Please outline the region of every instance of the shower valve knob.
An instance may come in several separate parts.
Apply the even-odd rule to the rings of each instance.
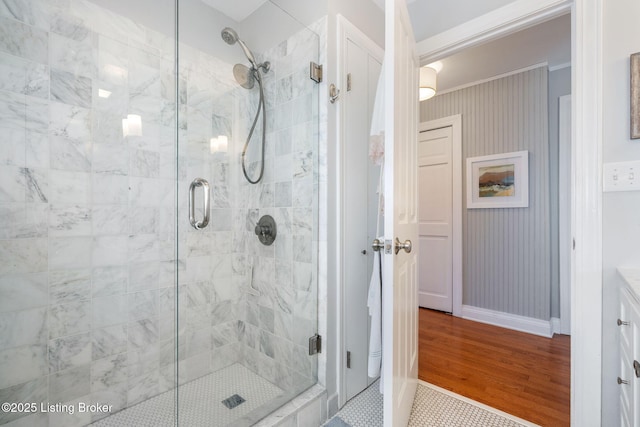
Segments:
[[[257,235],[266,236],[271,234],[271,231],[269,226],[267,225],[256,225],[255,230],[255,234]]]
[[[277,230],[276,224],[274,219],[269,215],[264,215],[260,219],[256,225],[254,230],[256,235],[261,243],[268,246],[272,244],[276,238]]]

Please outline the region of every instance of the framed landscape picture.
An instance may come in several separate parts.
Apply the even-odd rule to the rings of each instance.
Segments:
[[[466,180],[467,184],[467,209],[488,208],[507,208],[528,207],[528,151],[522,151],[477,157],[467,158]]]

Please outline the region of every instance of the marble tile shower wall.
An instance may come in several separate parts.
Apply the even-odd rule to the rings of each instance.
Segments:
[[[202,258],[223,239],[231,238],[212,231],[206,236],[183,232],[189,227],[181,220],[180,259],[176,262],[176,172],[183,181],[192,169],[204,173],[197,157],[198,144],[181,146],[179,172],[176,166],[176,94],[173,40],[83,0],[13,1],[0,1],[0,182],[0,402],[97,402],[113,405],[114,412],[175,387],[176,264],[180,269],[181,321],[179,356],[183,381],[218,368],[209,343],[236,342],[235,351],[227,347],[227,360],[240,360],[240,309],[213,305],[214,301],[233,299],[225,290],[218,292]],[[198,122],[212,122],[202,95],[221,100],[231,86],[223,81],[215,94],[208,91],[215,83],[205,71],[202,75],[185,66],[180,85],[180,138],[194,140]],[[31,416],[27,424],[82,425],[91,421],[92,414],[75,414],[72,418],[59,413]],[[131,113],[142,116],[142,136],[123,136],[122,119]],[[229,67],[203,55],[189,57],[204,67],[232,75]],[[219,262],[218,276],[230,276],[229,256]],[[0,425],[26,414],[2,412]],[[223,176],[221,164],[206,165],[209,172]],[[196,359],[201,345],[209,348],[205,358]],[[187,120],[194,124],[192,132],[187,129]],[[211,321],[205,328],[194,326]]]
[[[243,337],[244,365],[287,390],[301,390],[315,383],[317,379],[317,356],[308,355],[308,340],[317,331],[318,182],[318,87],[309,77],[309,63],[318,61],[319,40],[317,34],[305,29],[261,55],[260,60],[270,60],[273,69],[265,75],[267,109],[266,157],[264,178],[259,185],[249,185],[239,171],[235,175],[235,206],[233,214],[233,243],[238,262],[233,262],[234,274],[244,280],[242,288],[247,290],[244,308]],[[238,117],[245,117],[236,132],[236,143],[243,143],[257,104],[257,94],[249,95],[245,90],[238,107]],[[278,234],[273,246],[263,246],[254,234],[255,223],[266,213],[276,220]],[[258,160],[257,139],[249,155],[249,159]],[[257,163],[251,163],[251,174],[257,175]]]
[[[262,185],[250,186],[242,178],[238,155],[247,132],[248,111],[256,106],[255,94],[240,89],[231,81],[231,66],[181,44],[179,94],[179,167],[176,173],[174,40],[87,2],[75,0],[0,0],[0,157],[0,401],[72,402],[81,400],[112,404],[116,411],[175,387],[175,276],[179,276],[180,325],[178,355],[181,382],[186,382],[239,361],[282,387],[311,385],[317,376],[317,358],[307,356],[307,339],[315,332],[317,303],[317,165],[318,101],[314,83],[308,79],[308,63],[318,51],[316,36],[305,30],[263,55],[274,65],[267,77],[267,168]],[[202,232],[188,226],[186,191],[191,180],[199,175],[212,183],[212,224]],[[267,212],[277,220],[280,234],[274,246],[262,247],[252,233],[256,220]],[[123,137],[122,121],[129,113],[142,115],[142,136]],[[91,421],[88,414],[77,414],[71,419],[52,413],[47,417],[50,425],[81,425]],[[209,138],[224,134],[230,138],[230,153],[210,153]],[[175,175],[179,179],[178,264],[176,260]],[[0,414],[0,425],[25,414]],[[111,92],[105,99],[99,89]]]

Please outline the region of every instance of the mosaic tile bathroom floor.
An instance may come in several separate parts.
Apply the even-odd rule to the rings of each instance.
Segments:
[[[179,413],[179,424],[190,427],[239,425],[238,420],[257,408],[284,393],[281,389],[239,364],[235,364],[229,367],[183,385],[179,389],[180,408]],[[109,427],[174,426],[175,391],[169,391],[96,422],[92,426]],[[232,409],[227,408],[222,402],[236,394],[242,397],[245,401]]]
[[[427,383],[420,381],[417,390],[408,426],[419,427],[533,427],[536,425],[470,400]],[[325,427],[375,427],[383,425],[383,398],[379,391],[378,381],[346,404],[340,412],[325,425]]]

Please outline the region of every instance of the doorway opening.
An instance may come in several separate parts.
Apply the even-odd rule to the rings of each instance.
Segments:
[[[571,30],[570,15],[563,15],[509,36],[461,51],[442,60],[442,71],[437,78],[441,89],[437,96],[421,104],[421,129],[432,128],[423,123],[458,113],[462,118],[462,145],[460,161],[471,157],[527,150],[529,154],[529,208],[468,209],[464,201],[471,185],[465,165],[459,172],[459,194],[441,184],[447,172],[436,151],[426,153],[438,161],[420,158],[419,168],[437,168],[439,175],[425,173],[420,182],[420,196],[426,200],[421,206],[421,236],[424,222],[425,239],[421,238],[421,251],[429,270],[420,274],[426,285],[434,278],[445,280],[453,264],[444,255],[452,254],[446,233],[448,222],[439,219],[453,217],[452,200],[461,200],[462,225],[457,229],[462,236],[463,281],[457,284],[450,280],[446,283],[451,289],[437,289],[429,295],[453,297],[453,289],[460,285],[459,300],[443,304],[443,298],[425,298],[420,305],[478,321],[548,337],[556,333],[570,333],[568,303],[571,276],[561,278],[558,252],[571,255],[571,239],[559,234],[559,229],[570,224],[570,210],[560,203],[571,189],[560,187],[562,172],[570,171],[570,155],[559,156],[571,143],[570,133],[560,136],[559,97],[571,93]],[[497,63],[512,68],[499,70],[483,64],[493,58],[505,58]],[[419,139],[439,141],[445,138],[432,131],[432,137],[425,134]],[[569,402],[571,393],[565,388],[564,401]],[[474,63],[478,65],[477,74],[470,78]],[[517,62],[525,57],[528,63]],[[456,314],[456,301],[460,308]]]

